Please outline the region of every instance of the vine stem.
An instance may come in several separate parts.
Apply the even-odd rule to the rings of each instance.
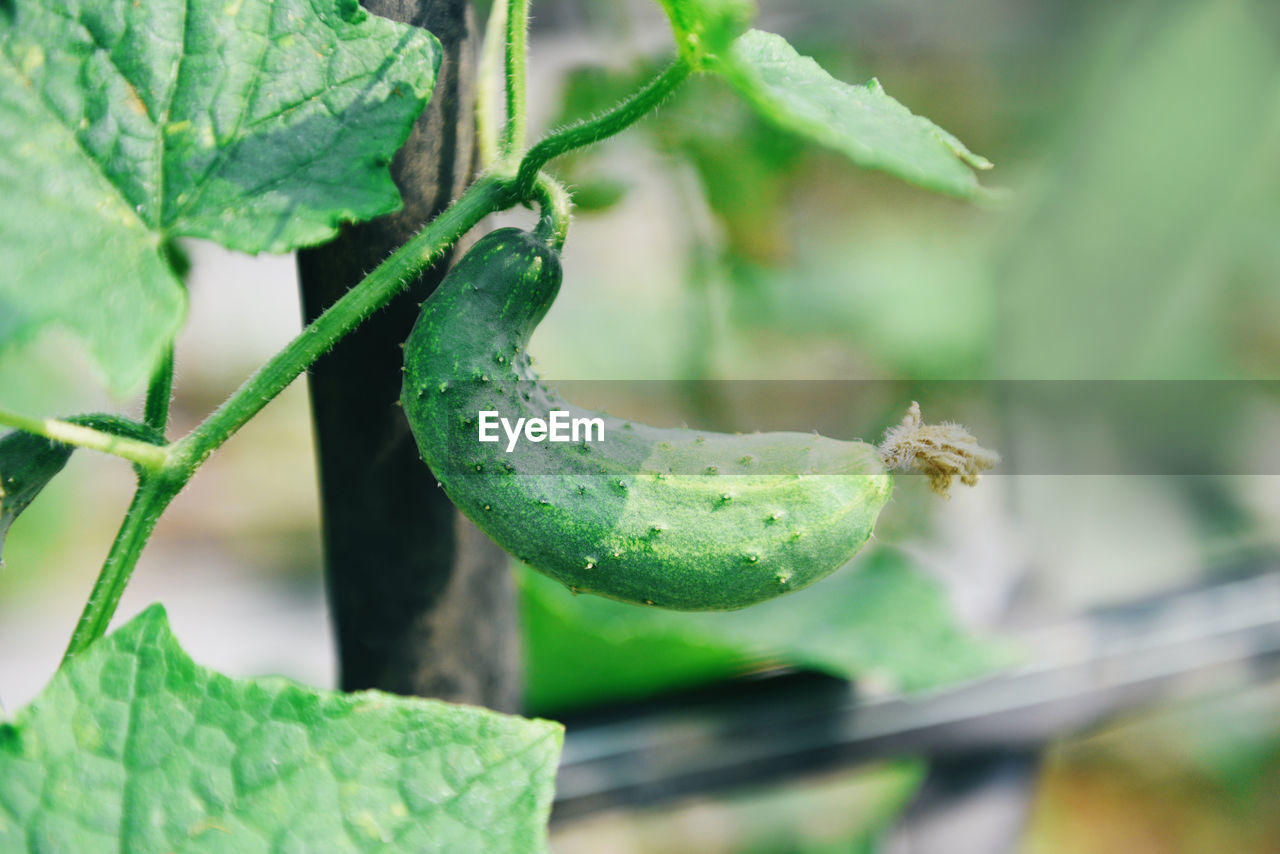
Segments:
[[[503,71],[506,37],[507,2],[499,0],[492,5],[486,25],[478,77],[476,109],[477,146],[481,168],[487,169],[494,165],[499,158],[498,127],[502,120],[496,96],[499,87],[498,80]]]
[[[525,147],[527,122],[527,54],[528,0],[506,0],[506,61],[505,65],[506,121],[503,135],[502,156],[509,158],[517,157]]]
[[[677,60],[649,83],[607,112],[597,117],[577,123],[554,133],[533,146],[521,162],[516,179],[515,191],[518,198],[529,198],[533,193],[542,167],[549,161],[570,151],[593,144],[618,133],[658,106],[669,94],[685,80],[692,70],[687,61],[682,58]]]
[[[113,616],[140,554],[163,511],[189,478],[190,472],[185,477],[173,478],[148,474],[140,477],[138,487],[75,628],[63,659],[63,664],[84,651],[93,642],[104,634]]]
[[[174,350],[172,342],[165,350],[160,362],[150,378],[144,406],[144,423],[163,434],[167,425],[171,398],[174,372]]]
[[[572,213],[572,201],[569,193],[560,183],[544,173],[539,173],[533,192],[540,206],[540,218],[534,232],[537,236],[557,251],[562,250],[566,241]]]
[[[148,442],[97,429],[83,424],[51,418],[31,418],[14,413],[0,410],[0,425],[16,428],[58,442],[100,451],[124,458],[149,471],[158,471],[167,463],[169,454],[168,449]]]

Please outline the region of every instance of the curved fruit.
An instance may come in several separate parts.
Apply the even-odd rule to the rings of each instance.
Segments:
[[[738,435],[655,428],[584,410],[562,400],[533,373],[525,346],[559,290],[562,270],[556,253],[529,233],[505,228],[485,236],[461,259],[425,305],[407,342],[402,402],[422,455],[453,502],[502,548],[573,589],[638,603],[683,610],[735,609],[803,587],[843,566],[869,537],[876,517],[890,495],[891,480],[875,446],[797,433]],[[520,418],[546,419],[557,409],[571,419],[598,419],[602,429],[567,443],[514,441],[498,429],[496,442],[479,442],[481,412],[496,412],[513,424]]]

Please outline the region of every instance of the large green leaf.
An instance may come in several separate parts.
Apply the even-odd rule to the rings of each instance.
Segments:
[[[757,12],[754,0],[659,0],[671,23],[680,54],[696,68],[707,58],[716,56],[730,47],[732,41],[748,27]]]
[[[64,326],[83,339],[117,392],[136,387],[181,323],[185,300],[180,283],[165,260],[165,244],[177,236],[210,238],[236,250],[282,252],[329,238],[341,222],[369,218],[396,209],[400,199],[386,167],[430,95],[440,58],[439,44],[429,33],[369,15],[348,0],[192,0],[158,3],[123,0],[14,0],[0,6],[0,199],[0,347],[34,337],[51,326]]]
[[[469,852],[526,854],[544,849],[545,828],[562,731],[558,724],[509,717],[480,709],[370,692],[347,694],[314,691],[281,679],[235,680],[194,665],[172,638],[163,610],[156,605],[59,671],[41,695],[0,730],[0,851],[87,854],[170,852]]]
[[[894,689],[915,691],[970,678],[1012,660],[1008,644],[972,635],[956,624],[940,585],[918,570],[903,553],[881,547],[810,588],[735,612],[678,612],[637,607],[594,596],[574,596],[557,583],[527,569],[522,572],[529,707],[541,713],[611,700],[631,699],[740,673],[765,661],[805,666],[846,678],[869,678]]]
[[[844,154],[861,167],[881,170],[923,187],[965,198],[976,196],[982,191],[972,170],[990,168],[991,163],[969,151],[957,138],[921,116],[917,116],[887,94],[875,78],[865,85],[850,85],[833,78],[811,58],[800,55],[782,36],[752,29],[733,42],[732,49],[714,65],[763,115],[785,128]]]

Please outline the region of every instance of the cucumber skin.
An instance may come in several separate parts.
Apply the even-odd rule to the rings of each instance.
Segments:
[[[869,538],[877,515],[890,496],[892,481],[873,446],[796,433],[736,435],[649,427],[581,409],[557,397],[532,371],[526,343],[559,291],[561,270],[558,255],[529,232],[503,228],[482,238],[457,264],[425,304],[406,344],[402,403],[422,455],[454,504],[501,547],[572,589],[635,603],[681,610],[734,610],[808,585],[844,565]],[[479,410],[496,410],[509,419],[546,416],[554,409],[605,420],[605,444],[518,443],[515,450],[477,440]],[[762,469],[816,474],[751,474]]]

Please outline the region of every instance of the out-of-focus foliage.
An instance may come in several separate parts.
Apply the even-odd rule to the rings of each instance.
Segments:
[[[879,849],[896,816],[926,778],[924,762],[899,760],[792,781],[792,785],[733,792],[626,814],[613,813],[566,824],[552,830],[552,848],[555,854],[668,854],[672,852],[716,852],[720,854],[872,854]]]
[[[1200,854],[1219,851],[1264,854],[1280,849],[1280,816],[1275,809],[1276,790],[1280,787],[1280,734],[1274,718],[1280,694],[1274,681],[1234,696],[1218,696],[1128,718],[1091,737],[1069,741],[1053,749],[1047,758],[1040,798],[1029,825],[1025,854],[1054,854],[1067,850],[1079,854]]]
[[[1278,286],[1274,235],[1280,227],[1280,98],[1280,52],[1273,23],[1258,3],[1217,0],[1201,3],[1139,4],[1113,16],[1090,47],[1077,104],[1064,114],[1059,136],[1038,179],[1020,190],[1021,201],[993,254],[992,280],[999,297],[999,337],[989,356],[991,371],[1022,378],[1221,378],[1275,375],[1276,363],[1261,365],[1252,340],[1240,335],[1240,319],[1273,299]]]
[[[562,585],[531,572],[522,572],[526,654],[529,664],[528,702],[533,712],[545,714],[599,702],[631,699],[747,670],[768,662],[805,666],[846,678],[863,678],[884,688],[916,691],[978,675],[1012,659],[1006,647],[966,634],[953,622],[939,584],[923,575],[904,554],[883,548],[857,560],[815,586],[739,611],[723,613],[685,613],[635,607],[588,595],[572,596]]]

